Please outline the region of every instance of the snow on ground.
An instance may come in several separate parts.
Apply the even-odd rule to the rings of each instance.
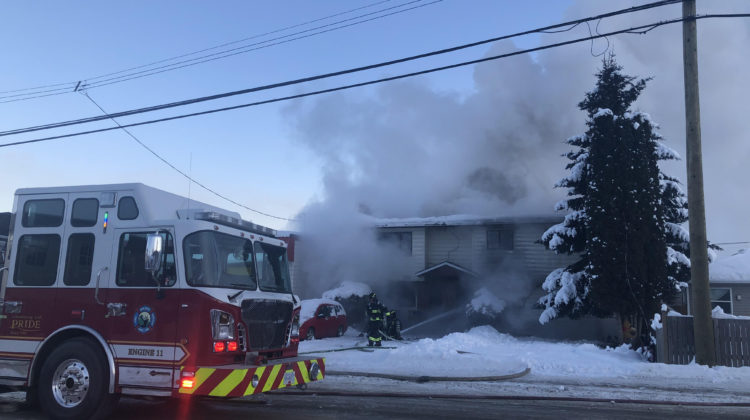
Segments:
[[[698,365],[670,365],[646,362],[639,354],[624,347],[604,349],[585,343],[553,342],[536,339],[521,339],[500,333],[487,325],[462,333],[453,333],[441,338],[401,342],[385,341],[383,345],[395,349],[378,349],[371,352],[352,350],[322,353],[321,351],[365,345],[367,340],[355,331],[348,332],[344,337],[301,342],[299,352],[312,352],[326,358],[327,370],[334,372],[363,372],[418,376],[494,376],[515,373],[528,367],[532,370],[528,375],[514,380],[498,382],[429,382],[424,384],[371,378],[331,375],[321,382],[313,385],[316,389],[363,390],[379,389],[384,392],[411,392],[495,395],[556,395],[627,399],[662,399],[678,401],[719,401],[750,402],[750,367],[735,368],[721,367],[710,368]]]

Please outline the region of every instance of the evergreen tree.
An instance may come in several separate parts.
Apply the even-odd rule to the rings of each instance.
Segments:
[[[543,234],[541,242],[554,252],[578,255],[578,260],[567,267],[558,269],[549,274],[542,286],[547,293],[539,301],[545,308],[539,320],[543,323],[560,316],[577,317],[589,314],[602,317],[616,315],[623,321],[628,320],[637,331],[637,337],[647,335],[647,320],[660,309],[661,302],[670,302],[679,291],[679,284],[689,278],[689,261],[687,257],[687,232],[679,225],[687,221],[687,203],[677,181],[661,172],[658,166],[660,160],[679,158],[676,153],[662,144],[656,126],[645,113],[631,111],[630,107],[646,86],[647,80],[624,75],[611,55],[603,60],[603,67],[597,74],[596,88],[587,94],[578,107],[588,115],[586,133],[567,140],[578,149],[567,153],[569,174],[555,186],[568,189],[567,198],[557,204],[556,209],[570,211],[563,222],[550,228]]]

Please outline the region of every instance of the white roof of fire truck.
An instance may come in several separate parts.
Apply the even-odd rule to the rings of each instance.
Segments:
[[[17,189],[15,195],[57,195],[69,193],[101,193],[103,198],[108,194],[112,207],[119,198],[128,194],[135,198],[140,215],[146,220],[150,222],[173,220],[186,220],[193,219],[206,221],[273,237],[277,236],[275,230],[243,220],[239,213],[230,211],[139,183],[124,183],[116,184],[27,188]],[[106,206],[106,202],[99,205]]]

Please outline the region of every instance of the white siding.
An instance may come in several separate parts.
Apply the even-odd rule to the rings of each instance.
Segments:
[[[449,261],[469,269],[474,269],[474,250],[473,243],[475,226],[447,226],[443,227],[428,227],[426,232],[427,248],[427,268],[445,261]]]
[[[411,280],[415,278],[414,274],[424,269],[425,265],[426,244],[425,239],[425,227],[409,227],[407,228],[380,228],[379,232],[411,232],[412,238],[411,255],[406,257],[407,261],[404,267],[404,271],[400,280]]]

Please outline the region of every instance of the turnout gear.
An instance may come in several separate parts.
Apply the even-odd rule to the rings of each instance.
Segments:
[[[401,333],[401,321],[397,317],[395,310],[385,310],[385,333],[388,338],[398,340],[402,340]]]
[[[370,299],[367,307],[368,325],[368,346],[381,346],[382,336],[380,330],[382,326],[383,318],[383,307],[377,299],[373,291],[370,295]]]

